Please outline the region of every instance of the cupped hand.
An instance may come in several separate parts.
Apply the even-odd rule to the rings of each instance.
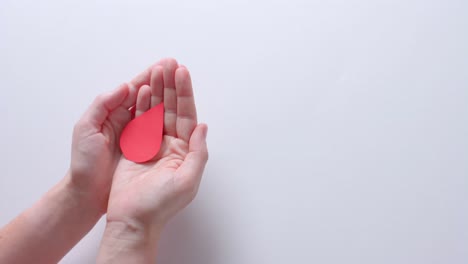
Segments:
[[[112,176],[114,172],[121,155],[118,144],[118,140],[121,132],[126,123],[130,122],[131,114],[128,108],[134,103],[137,91],[130,89],[129,85],[124,84],[113,91],[98,96],[76,124],[73,133],[72,142],[71,163],[69,172],[74,189],[83,194],[93,202],[98,205],[99,210],[104,214],[107,204],[107,198],[109,194],[112,180]]]
[[[120,222],[143,225],[155,224],[162,226],[178,211],[187,205],[195,197],[208,157],[208,153],[206,143],[207,125],[198,123],[192,87],[189,71],[183,66],[179,66],[175,60],[168,60],[152,68],[149,85],[143,84],[139,89],[136,102],[136,117],[158,104],[164,102],[165,111],[164,120],[164,133],[160,151],[153,160],[140,164],[127,160],[124,156],[120,156],[114,175],[108,204],[107,217],[107,222]]]
[[[132,114],[128,109],[135,105],[138,90],[143,84],[148,83],[151,75],[151,69],[157,65],[162,65],[167,63],[171,59],[163,59],[144,71],[128,84],[123,84],[113,91],[97,96],[94,101],[76,124],[74,128],[72,140],[71,162],[70,166],[69,175],[72,189],[92,203],[101,213],[105,213],[107,207],[114,171],[121,158],[121,152],[119,146],[119,141],[120,135],[124,127],[131,120]]]

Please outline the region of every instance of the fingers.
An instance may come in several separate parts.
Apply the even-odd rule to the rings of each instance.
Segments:
[[[144,85],[151,85],[152,72],[155,67],[159,65],[160,66],[166,65],[169,62],[174,62],[178,63],[173,59],[169,58],[165,58],[155,63],[136,76],[130,81],[129,85],[134,87],[136,88],[136,92]],[[133,105],[129,106],[130,107]]]
[[[177,99],[177,112],[176,127],[177,137],[182,139],[187,142],[189,142],[191,136],[197,124],[197,117],[195,104],[191,80],[190,75],[187,69],[183,65],[176,70],[175,75],[175,83]]]
[[[126,84],[122,84],[116,89],[110,92],[103,94],[99,95],[94,101],[85,113],[83,117],[86,121],[99,128],[106,119],[110,113],[121,105],[126,100],[130,93],[129,86]]]
[[[129,82],[128,87],[129,92],[126,98],[122,104],[122,108],[123,107],[127,109],[135,105],[137,97],[138,91],[138,90],[131,82],[130,84]]]
[[[208,159],[208,152],[206,140],[208,128],[206,124],[199,124],[194,130],[189,142],[189,152],[181,166],[177,170],[177,175],[181,178],[181,182],[187,183],[190,186],[186,187],[193,191],[193,195],[195,195],[202,177],[204,169]]]
[[[146,69],[142,72],[132,79],[130,83],[134,86],[138,88],[139,88],[144,85],[149,85],[150,83],[151,70],[152,66]],[[158,61],[155,65],[159,63]]]
[[[151,88],[147,85],[143,85],[140,89],[138,93],[136,104],[136,108],[135,117],[139,116],[151,108]]]
[[[177,137],[176,131],[177,109],[177,97],[175,87],[175,82],[174,78],[175,76],[175,72],[178,67],[177,61],[173,59],[166,59],[163,64],[164,69],[163,70],[164,92],[163,91],[165,113],[164,116],[164,130],[166,135]]]
[[[131,107],[137,100],[136,116],[142,115],[142,113],[164,101],[165,112],[164,117],[164,134],[180,138],[188,142],[197,124],[197,117],[190,74],[184,66],[179,66],[176,60],[168,58],[160,61],[133,79],[129,86],[130,90],[128,98],[125,102],[125,106]],[[141,85],[140,91],[145,86],[143,93],[139,93],[139,85]],[[150,98],[148,104],[148,87],[150,91]]]
[[[132,79],[130,83],[136,87],[139,88],[143,86],[144,85],[150,85],[151,77],[152,73],[152,69],[158,65],[162,65],[169,59],[163,59],[155,63],[139,74]]]
[[[150,85],[151,87],[151,107],[153,107],[157,105],[163,101],[164,84],[163,75],[163,67],[159,65],[156,65],[153,69],[151,75]]]

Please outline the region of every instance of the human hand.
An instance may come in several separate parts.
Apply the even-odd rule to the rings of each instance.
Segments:
[[[112,187],[108,204],[107,223],[124,223],[145,228],[149,226],[161,228],[175,213],[187,205],[196,195],[203,171],[208,158],[208,153],[206,143],[207,125],[198,123],[190,76],[188,70],[183,66],[179,66],[175,60],[169,60],[152,68],[150,85],[143,85],[139,90],[136,105],[136,116],[140,115],[159,103],[164,102],[165,111],[164,122],[164,133],[160,151],[153,160],[142,164],[132,162],[121,156],[113,177]]]
[[[93,103],[89,107],[74,127],[72,142],[71,160],[70,169],[66,179],[70,184],[72,191],[82,198],[97,206],[97,210],[102,214],[106,212],[113,174],[121,156],[119,145],[119,141],[120,135],[125,125],[131,120],[132,115],[128,108],[135,106],[138,89],[144,84],[149,83],[151,73],[151,69],[157,65],[163,65],[171,59],[163,59],[144,71],[128,84],[123,84],[113,91],[97,96]]]
[[[6,226],[0,230],[0,263],[57,263],[95,224],[106,210],[113,173],[121,157],[118,142],[122,129],[131,119],[130,107],[135,105],[137,93],[137,88],[149,82],[152,66],[136,78],[129,84],[122,85],[113,91],[97,97],[75,126],[73,134],[71,164],[67,175],[30,208],[14,219]],[[163,60],[157,63],[163,64],[168,60]]]
[[[137,92],[135,88],[124,83],[115,90],[98,96],[76,124],[74,128],[72,141],[71,162],[69,174],[72,188],[79,194],[84,196],[87,200],[96,205],[101,214],[106,212],[107,203],[112,181],[112,177],[121,155],[118,143],[123,127],[131,120],[131,114],[128,109],[135,104],[136,96]]]

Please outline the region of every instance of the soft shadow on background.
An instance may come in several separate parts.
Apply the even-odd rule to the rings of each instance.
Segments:
[[[214,233],[203,219],[203,210],[196,210],[191,207],[177,215],[166,227],[163,232],[158,248],[158,254],[157,263],[165,264],[178,263],[201,263],[212,264],[223,263],[219,252],[221,244],[217,240]]]
[[[222,242],[222,232],[218,231],[219,226],[217,223],[217,214],[221,213],[217,209],[215,204],[210,202],[208,199],[217,199],[210,190],[212,188],[205,188],[209,183],[208,179],[216,176],[212,168],[208,164],[203,177],[208,181],[201,182],[198,195],[190,205],[176,215],[165,227],[161,235],[158,247],[157,263],[161,264],[192,263],[217,264],[222,262],[221,248],[223,247]]]

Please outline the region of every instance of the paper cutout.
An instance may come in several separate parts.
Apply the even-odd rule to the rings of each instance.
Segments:
[[[139,163],[142,163],[153,159],[159,151],[163,136],[164,112],[164,104],[160,103],[144,113],[130,121],[123,130],[120,139],[120,147],[124,156],[129,160]]]

